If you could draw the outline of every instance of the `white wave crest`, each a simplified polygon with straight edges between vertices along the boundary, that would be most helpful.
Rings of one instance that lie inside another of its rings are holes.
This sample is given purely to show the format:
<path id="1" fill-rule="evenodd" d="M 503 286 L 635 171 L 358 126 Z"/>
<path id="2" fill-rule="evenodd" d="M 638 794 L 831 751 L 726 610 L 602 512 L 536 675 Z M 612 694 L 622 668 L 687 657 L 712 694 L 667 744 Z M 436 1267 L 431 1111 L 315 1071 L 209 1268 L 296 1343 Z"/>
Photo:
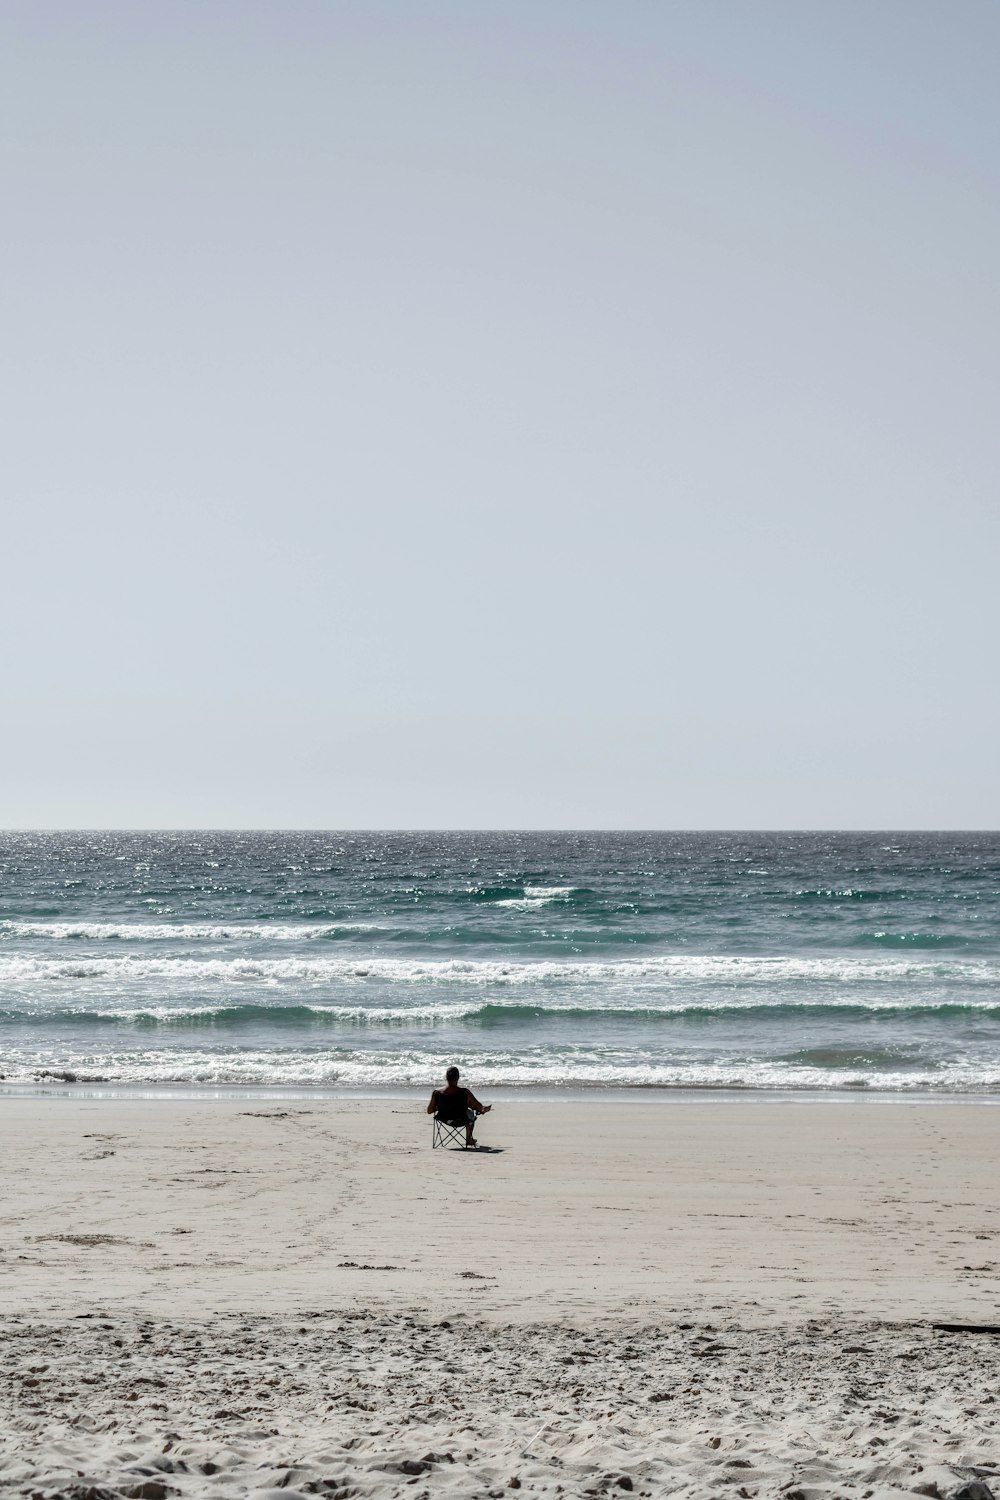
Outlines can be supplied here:
<path id="1" fill-rule="evenodd" d="M 536 898 L 519 897 L 515 898 L 506 898 L 493 903 L 493 908 L 506 908 L 520 910 L 526 910 L 552 904 L 551 898 Z"/>
<path id="2" fill-rule="evenodd" d="M 934 1070 L 883 1071 L 865 1067 L 834 1077 L 822 1068 L 761 1060 L 734 1062 L 667 1062 L 548 1058 L 532 1063 L 507 1057 L 478 1058 L 474 1066 L 476 1090 L 485 1095 L 491 1087 L 720 1089 L 753 1092 L 764 1090 L 800 1090 L 820 1093 L 866 1090 L 879 1093 L 996 1094 L 1000 1089 L 1000 1070 L 994 1065 L 950 1065 Z M 355 1050 L 349 1057 L 302 1054 L 277 1058 L 273 1052 L 250 1050 L 224 1055 L 207 1050 L 148 1050 L 126 1055 L 88 1055 L 84 1063 L 61 1054 L 58 1060 L 23 1054 L 7 1062 L 6 1085 L 38 1083 L 40 1070 L 58 1063 L 58 1069 L 111 1084 L 146 1085 L 390 1088 L 429 1088 L 440 1076 L 441 1056 L 433 1052 L 409 1051 L 391 1056 Z M 504 1106 L 502 1102 L 485 1128 L 501 1136 Z M 415 1135 L 423 1128 L 417 1116 L 412 1122 Z"/>
<path id="3" fill-rule="evenodd" d="M 287 942 L 316 940 L 342 932 L 361 933 L 377 933 L 386 930 L 382 925 L 369 923 L 329 922 L 320 924 L 266 923 L 182 923 L 122 922 L 116 923 L 0 921 L 0 938 L 27 938 L 57 941 L 115 941 L 130 942 L 239 941 L 243 940 Z"/>
<path id="4" fill-rule="evenodd" d="M 829 1003 L 831 993 L 843 988 L 847 1004 L 860 986 L 926 986 L 935 990 L 934 1003 L 941 1003 L 941 985 L 985 986 L 994 991 L 1000 980 L 1000 962 L 993 960 L 920 960 L 899 956 L 815 958 L 675 955 L 630 959 L 565 962 L 440 959 L 265 957 L 200 958 L 131 955 L 42 958 L 35 955 L 0 953 L 0 983 L 25 983 L 80 979 L 123 985 L 153 980 L 180 983 L 257 983 L 265 986 L 382 983 L 397 985 L 462 985 L 470 987 L 527 988 L 542 986 L 600 987 L 607 993 L 651 987 L 661 990 L 682 989 L 694 984 L 724 987 L 735 1004 L 741 992 L 758 991 L 748 1003 L 760 1003 L 760 991 L 791 985 L 823 987 L 823 1003 Z"/>
<path id="5" fill-rule="evenodd" d="M 496 908 L 510 908 L 522 910 L 563 902 L 573 895 L 575 888 L 568 886 L 543 886 L 525 885 L 523 896 L 504 898 L 491 904 Z"/>

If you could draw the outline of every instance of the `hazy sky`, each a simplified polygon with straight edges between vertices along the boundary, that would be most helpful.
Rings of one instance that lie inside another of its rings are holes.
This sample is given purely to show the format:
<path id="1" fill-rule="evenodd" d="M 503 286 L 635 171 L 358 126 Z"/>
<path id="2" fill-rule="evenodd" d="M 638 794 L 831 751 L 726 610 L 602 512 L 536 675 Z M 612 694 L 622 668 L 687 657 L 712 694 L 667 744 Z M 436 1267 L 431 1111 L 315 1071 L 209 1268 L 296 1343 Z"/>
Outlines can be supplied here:
<path id="1" fill-rule="evenodd" d="M 0 728 L 0 825 L 21 826 L 1000 827 L 1000 713 L 997 688 L 1000 437 L 1000 7 L 992 0 L 342 0 L 4 0 L 0 7 L 3 724 Z"/>

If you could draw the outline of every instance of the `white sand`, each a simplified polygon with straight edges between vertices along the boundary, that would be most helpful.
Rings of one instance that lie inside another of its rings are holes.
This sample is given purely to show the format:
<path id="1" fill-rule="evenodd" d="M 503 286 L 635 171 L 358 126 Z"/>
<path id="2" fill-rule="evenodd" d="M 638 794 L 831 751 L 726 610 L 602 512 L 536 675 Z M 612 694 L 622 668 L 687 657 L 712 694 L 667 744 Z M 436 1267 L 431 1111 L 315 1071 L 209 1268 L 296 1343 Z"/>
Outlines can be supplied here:
<path id="1" fill-rule="evenodd" d="M 931 1321 L 1000 1322 L 1000 1108 L 953 1102 L 522 1102 L 498 1106 L 479 1129 L 498 1154 L 432 1153 L 420 1103 L 253 1103 L 38 1098 L 0 1100 L 6 1183 L 0 1276 L 5 1335 L 0 1362 L 0 1484 L 40 1496 L 105 1490 L 235 1495 L 250 1492 L 486 1496 L 519 1487 L 545 1493 L 697 1493 L 731 1483 L 737 1495 L 827 1496 L 950 1491 L 963 1478 L 999 1472 L 1000 1337 L 933 1332 Z"/>

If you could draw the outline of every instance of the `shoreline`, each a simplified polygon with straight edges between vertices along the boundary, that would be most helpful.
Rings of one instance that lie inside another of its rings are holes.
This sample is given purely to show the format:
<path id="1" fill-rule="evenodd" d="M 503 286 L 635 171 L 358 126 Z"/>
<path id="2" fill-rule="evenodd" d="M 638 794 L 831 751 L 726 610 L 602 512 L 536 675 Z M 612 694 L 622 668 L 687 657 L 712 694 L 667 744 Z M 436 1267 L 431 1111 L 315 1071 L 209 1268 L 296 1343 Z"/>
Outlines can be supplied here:
<path id="1" fill-rule="evenodd" d="M 579 1084 L 506 1084 L 494 1086 L 477 1081 L 477 1087 L 494 1101 L 512 1102 L 525 1099 L 542 1104 L 601 1102 L 666 1104 L 671 1103 L 824 1104 L 880 1103 L 1000 1105 L 1000 1090 L 939 1091 L 924 1087 L 885 1089 L 864 1085 L 795 1086 L 780 1088 L 747 1085 Z M 383 1099 L 389 1101 L 426 1101 L 435 1084 L 418 1085 L 267 1085 L 109 1082 L 80 1080 L 25 1083 L 0 1081 L 0 1100 L 55 1098 L 59 1099 L 180 1101 L 221 1100 L 345 1102 Z"/>

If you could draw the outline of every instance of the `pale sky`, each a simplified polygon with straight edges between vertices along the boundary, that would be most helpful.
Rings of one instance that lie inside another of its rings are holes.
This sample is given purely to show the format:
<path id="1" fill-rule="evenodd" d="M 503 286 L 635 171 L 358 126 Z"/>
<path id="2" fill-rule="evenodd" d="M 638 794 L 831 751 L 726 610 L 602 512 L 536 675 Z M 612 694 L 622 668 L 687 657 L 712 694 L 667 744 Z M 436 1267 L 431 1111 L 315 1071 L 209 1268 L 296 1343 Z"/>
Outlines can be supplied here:
<path id="1" fill-rule="evenodd" d="M 1000 436 L 1000 6 L 989 0 L 200 0 L 5 0 L 0 6 L 3 723 L 0 727 L 0 826 L 1000 828 L 1000 713 L 997 689 Z"/>

